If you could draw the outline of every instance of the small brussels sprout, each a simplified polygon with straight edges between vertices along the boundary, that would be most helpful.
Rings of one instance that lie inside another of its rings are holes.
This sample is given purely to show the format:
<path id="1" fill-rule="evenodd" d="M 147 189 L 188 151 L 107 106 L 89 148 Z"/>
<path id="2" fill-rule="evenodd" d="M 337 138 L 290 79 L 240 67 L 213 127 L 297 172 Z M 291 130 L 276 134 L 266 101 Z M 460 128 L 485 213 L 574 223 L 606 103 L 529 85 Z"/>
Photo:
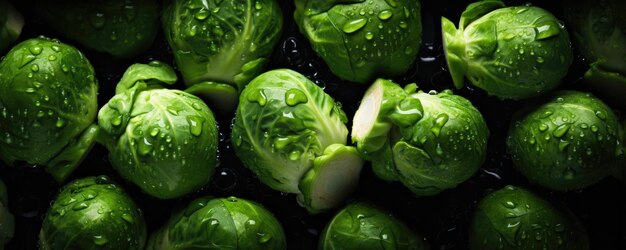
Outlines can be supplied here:
<path id="1" fill-rule="evenodd" d="M 24 20 L 21 14 L 17 11 L 14 8 L 8 1 L 0 1 L 0 53 L 3 53 L 9 46 L 12 43 L 18 38 L 24 25 Z"/>
<path id="2" fill-rule="evenodd" d="M 319 87 L 302 75 L 294 71 L 286 69 L 279 69 L 267 72 L 253 79 L 241 94 L 232 129 L 232 138 L 235 152 L 247 168 L 251 169 L 263 183 L 278 191 L 298 194 L 300 203 L 312 212 L 328 209 L 339 205 L 357 185 L 361 168 L 363 162 L 354 148 L 346 145 L 348 131 L 345 124 L 348 119 L 337 103 Z"/>
<path id="3" fill-rule="evenodd" d="M 123 189 L 114 183 L 106 176 L 81 178 L 68 184 L 62 188 L 57 198 L 48 211 L 44 219 L 39 236 L 39 249 L 135 249 L 139 250 L 143 249 L 146 239 L 146 225 L 141 211 Z"/>
<path id="4" fill-rule="evenodd" d="M 118 58 L 130 58 L 148 49 L 155 38 L 159 25 L 159 13 L 157 1 L 149 0 L 124 0 L 102 1 L 90 0 L 86 1 L 74 0 L 48 0 L 46 1 L 37 1 L 35 5 L 37 12 L 50 27 L 69 38 L 78 42 L 84 46 L 93 50 L 107 53 Z"/>
<path id="5" fill-rule="evenodd" d="M 509 129 L 507 140 L 507 150 L 518 170 L 530 181 L 545 187 L 556 190 L 567 190 L 583 188 L 597 182 L 610 174 L 619 158 L 623 156 L 620 134 L 621 126 L 611 109 L 600 100 L 588 93 L 573 91 L 560 91 L 547 97 L 546 102 L 520 111 L 515 115 Z"/>
<path id="6" fill-rule="evenodd" d="M 566 74 L 572 61 L 573 56 L 568 34 L 564 27 L 557 18 L 547 11 L 538 7 L 531 6 L 511 7 L 506 8 L 500 0 L 485 0 L 470 4 L 461 16 L 458 30 L 450 20 L 442 16 L 442 28 L 446 60 L 456 88 L 461 88 L 464 83 L 464 75 L 475 86 L 484 90 L 490 95 L 503 99 L 521 99 L 539 95 L 558 86 L 561 80 Z"/>
<path id="7" fill-rule="evenodd" d="M 325 228 L 320 237 L 318 249 L 322 250 L 339 249 L 402 249 L 425 250 L 430 248 L 422 236 L 414 232 L 404 224 L 390 214 L 375 208 L 365 203 L 352 203 L 345 207 L 336 214 Z"/>
<path id="8" fill-rule="evenodd" d="M 8 205 L 8 193 L 4 182 L 0 179 L 0 250 L 4 248 L 5 244 L 9 242 L 13 236 L 15 227 L 14 217 L 9 210 Z"/>
<path id="9" fill-rule="evenodd" d="M 11 166 L 17 161 L 46 166 L 46 170 L 58 181 L 62 181 L 78 166 L 93 144 L 98 131 L 97 127 L 94 123 L 98 106 L 97 99 L 98 86 L 93 67 L 84 55 L 74 47 L 52 39 L 40 37 L 21 42 L 10 51 L 0 63 L 0 156 L 4 162 Z"/>
<path id="10" fill-rule="evenodd" d="M 417 195 L 434 195 L 446 189 L 450 189 L 470 178 L 484 162 L 489 131 L 481 114 L 468 100 L 447 90 L 440 93 L 433 91 L 426 93 L 420 91 L 416 93 L 416 84 L 409 84 L 404 90 L 396 84 L 379 78 L 368 90 L 355 114 L 353 122 L 352 137 L 359 150 L 371 160 L 374 173 L 382 179 L 390 181 L 400 181 Z"/>
<path id="11" fill-rule="evenodd" d="M 342 79 L 360 83 L 368 83 L 378 76 L 392 78 L 400 75 L 407 71 L 415 60 L 421 44 L 422 29 L 421 22 L 421 9 L 419 0 L 396 0 L 392 1 L 376 0 L 295 0 L 296 8 L 294 17 L 301 33 L 307 37 L 316 53 L 324 60 L 334 74 Z"/>
<path id="12" fill-rule="evenodd" d="M 190 87 L 189 92 L 204 97 L 222 112 L 231 111 L 236 107 L 238 97 L 240 92 L 248 82 L 261 73 L 273 49 L 281 35 L 282 25 L 282 12 L 277 0 L 237 0 L 231 1 L 211 0 L 207 1 L 193 0 L 174 1 L 168 0 L 165 4 L 162 20 L 165 36 L 173 52 L 176 63 L 184 79 L 185 84 Z"/>
<path id="13" fill-rule="evenodd" d="M 102 133 L 99 139 L 110 151 L 109 158 L 113 166 L 124 178 L 137 185 L 145 192 L 155 197 L 163 199 L 177 198 L 194 191 L 208 183 L 216 168 L 218 138 L 217 125 L 211 110 L 198 98 L 190 94 L 177 90 L 164 89 L 160 84 L 174 84 L 178 78 L 170 66 L 155 61 L 148 64 L 135 64 L 129 67 L 118 84 L 116 90 L 116 95 L 99 111 L 98 120 Z"/>
<path id="14" fill-rule="evenodd" d="M 225 198 L 214 198 L 210 196 L 206 196 L 193 201 L 183 210 L 173 215 L 163 227 L 151 235 L 146 250 L 173 249 L 242 249 L 286 249 L 286 238 L 282 227 L 277 219 L 261 205 L 254 202 L 233 197 Z"/>
<path id="15" fill-rule="evenodd" d="M 603 0 L 599 1 L 583 0 L 576 0 L 564 5 L 565 20 L 572 35 L 573 41 L 583 55 L 590 63 L 591 69 L 585 73 L 585 83 L 596 93 L 612 104 L 626 110 L 626 104 L 623 100 L 623 93 L 626 93 L 626 46 L 626 21 L 623 17 L 623 10 L 626 10 L 626 2 L 619 0 Z"/>
<path id="16" fill-rule="evenodd" d="M 509 185 L 488 195 L 480 201 L 473 213 L 469 228 L 469 248 L 485 250 L 498 249 L 559 249 L 568 250 L 589 249 L 589 243 L 586 230 L 574 215 L 566 209 L 559 209 L 540 197 L 522 188 Z"/>

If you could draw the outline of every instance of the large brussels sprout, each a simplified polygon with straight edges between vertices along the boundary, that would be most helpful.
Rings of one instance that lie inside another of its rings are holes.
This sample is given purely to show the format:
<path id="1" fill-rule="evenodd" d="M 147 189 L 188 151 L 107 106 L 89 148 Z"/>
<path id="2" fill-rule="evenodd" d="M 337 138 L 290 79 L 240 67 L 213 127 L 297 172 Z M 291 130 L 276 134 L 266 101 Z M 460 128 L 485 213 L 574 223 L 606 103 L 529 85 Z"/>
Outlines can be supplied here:
<path id="1" fill-rule="evenodd" d="M 153 250 L 162 249 L 166 250 L 187 249 L 260 249 L 277 250 L 286 249 L 286 240 L 284 232 L 278 220 L 267 210 L 262 206 L 254 202 L 233 197 L 225 198 L 214 198 L 210 196 L 206 196 L 193 201 L 183 210 L 173 215 L 163 227 L 151 235 L 146 250 Z"/>
<path id="2" fill-rule="evenodd" d="M 353 121 L 352 138 L 359 150 L 371 160 L 374 173 L 382 179 L 390 181 L 400 181 L 417 195 L 434 195 L 445 189 L 450 189 L 470 178 L 484 162 L 489 131 L 481 114 L 468 100 L 447 90 L 440 93 L 433 91 L 427 93 L 420 91 L 415 94 L 416 84 L 408 84 L 404 90 L 396 84 L 380 78 L 368 90 L 356 113 Z"/>
<path id="3" fill-rule="evenodd" d="M 15 10 L 11 4 L 7 1 L 0 1 L 0 53 L 3 53 L 7 47 L 17 39 L 21 33 L 22 28 L 24 24 L 24 20 L 20 13 Z"/>
<path id="4" fill-rule="evenodd" d="M 626 104 L 623 100 L 623 96 L 626 91 L 626 46 L 626 21 L 623 16 L 626 5 L 626 1 L 616 0 L 602 0 L 598 1 L 586 0 L 576 0 L 564 5 L 565 20 L 572 35 L 573 41 L 583 55 L 590 63 L 591 69 L 585 73 L 585 83 L 597 93 L 607 98 L 606 100 L 626 111 Z"/>
<path id="5" fill-rule="evenodd" d="M 196 190 L 208 183 L 216 167 L 218 138 L 217 125 L 211 110 L 198 98 L 190 94 L 177 90 L 164 89 L 160 84 L 173 84 L 177 80 L 175 72 L 168 65 L 155 61 L 148 64 L 135 64 L 129 67 L 118 84 L 116 90 L 116 95 L 99 111 L 98 118 L 101 134 L 100 139 L 110 152 L 109 158 L 114 168 L 126 179 L 137 185 L 145 192 L 155 197 L 166 199 L 179 197 Z"/>
<path id="6" fill-rule="evenodd" d="M 139 250 L 143 249 L 146 239 L 146 225 L 141 211 L 126 193 L 106 176 L 89 177 L 76 180 L 63 187 L 57 198 L 48 211 L 44 219 L 39 236 L 39 249 L 135 249 Z"/>
<path id="7" fill-rule="evenodd" d="M 247 83 L 261 73 L 270 55 L 280 36 L 282 28 L 282 13 L 277 0 L 235 0 L 231 1 L 213 0 L 204 1 L 196 0 L 186 0 L 178 1 L 168 0 L 163 13 L 162 22 L 166 38 L 173 51 L 175 61 L 184 79 L 185 84 L 190 87 L 189 91 L 195 94 L 206 96 L 209 101 L 222 111 L 232 110 L 237 104 L 238 95 Z"/>
<path id="8" fill-rule="evenodd" d="M 499 0 L 483 0 L 469 5 L 461 15 L 458 30 L 451 21 L 442 16 L 442 28 L 445 52 L 449 69 L 456 87 L 461 88 L 464 83 L 464 75 L 475 86 L 484 90 L 489 94 L 504 99 L 521 99 L 541 94 L 558 86 L 561 80 L 567 73 L 573 57 L 568 34 L 564 27 L 559 20 L 546 10 L 533 6 L 507 7 Z"/>
<path id="9" fill-rule="evenodd" d="M 15 223 L 13 216 L 9 210 L 8 205 L 8 196 L 7 189 L 3 181 L 0 179 L 0 249 L 4 249 L 5 244 L 9 242 L 14 235 Z"/>
<path id="10" fill-rule="evenodd" d="M 529 249 L 559 249 L 568 250 L 589 249 L 589 243 L 586 231 L 576 217 L 566 209 L 560 209 L 538 196 L 524 189 L 509 185 L 488 195 L 479 202 L 470 221 L 469 232 L 469 248 L 482 250 Z"/>
<path id="11" fill-rule="evenodd" d="M 93 125 L 98 107 L 97 98 L 98 87 L 93 68 L 85 56 L 75 48 L 56 40 L 40 37 L 21 42 L 10 51 L 0 63 L 0 156 L 5 163 L 12 165 L 17 162 L 25 162 L 29 164 L 46 166 L 46 170 L 58 181 L 63 181 L 79 164 L 93 144 L 94 139 L 97 134 L 97 126 Z"/>
<path id="12" fill-rule="evenodd" d="M 301 33 L 307 37 L 316 53 L 326 62 L 333 73 L 343 79 L 360 83 L 368 83 L 376 77 L 396 77 L 407 71 L 415 60 L 421 44 L 421 9 L 419 0 L 295 0 L 296 8 L 294 16 Z"/>
<path id="13" fill-rule="evenodd" d="M 365 203 L 352 203 L 340 210 L 331 220 L 322 233 L 319 242 L 318 249 L 328 250 L 333 249 L 403 249 L 424 250 L 429 248 L 423 237 L 409 229 L 407 226 L 390 214 L 375 208 Z"/>
<path id="14" fill-rule="evenodd" d="M 159 15 L 158 2 L 153 0 L 117 0 L 107 1 L 89 0 L 85 1 L 77 0 L 48 0 L 44 1 L 36 1 L 35 7 L 37 12 L 48 25 L 65 36 L 80 43 L 86 47 L 101 52 L 107 53 L 116 57 L 127 58 L 137 55 L 150 47 L 156 35 L 159 25 Z"/>
<path id="15" fill-rule="evenodd" d="M 262 182 L 274 189 L 283 192 L 300 194 L 299 202 L 313 212 L 330 208 L 338 205 L 356 187 L 362 165 L 362 161 L 353 147 L 345 146 L 348 132 L 345 124 L 348 119 L 337 103 L 319 87 L 302 75 L 292 70 L 279 69 L 267 72 L 255 78 L 242 92 L 232 130 L 232 138 L 235 152 L 244 165 L 255 173 Z"/>
<path id="16" fill-rule="evenodd" d="M 588 93 L 573 91 L 560 91 L 547 97 L 547 101 L 540 105 L 536 105 L 520 111 L 514 117 L 508 132 L 507 143 L 507 148 L 517 169 L 532 182 L 556 190 L 567 190 L 583 188 L 596 182 L 610 174 L 618 160 L 623 154 L 620 135 L 621 125 L 612 111 L 600 100 Z"/>

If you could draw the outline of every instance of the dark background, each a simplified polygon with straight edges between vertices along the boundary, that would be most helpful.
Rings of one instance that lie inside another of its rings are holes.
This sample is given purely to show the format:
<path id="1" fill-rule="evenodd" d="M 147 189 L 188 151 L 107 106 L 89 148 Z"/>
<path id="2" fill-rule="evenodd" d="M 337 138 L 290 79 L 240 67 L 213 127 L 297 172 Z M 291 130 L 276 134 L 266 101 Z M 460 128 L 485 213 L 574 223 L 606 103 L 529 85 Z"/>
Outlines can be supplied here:
<path id="1" fill-rule="evenodd" d="M 626 249 L 624 184 L 612 176 L 583 190 L 567 192 L 554 192 L 530 184 L 514 170 L 510 158 L 505 151 L 505 138 L 511 113 L 523 106 L 523 102 L 503 101 L 487 96 L 483 91 L 467 86 L 454 92 L 469 99 L 481 112 L 489 125 L 490 135 L 487 160 L 479 171 L 469 180 L 456 188 L 431 197 L 417 197 L 400 184 L 381 181 L 374 176 L 368 164 L 364 167 L 359 188 L 351 200 L 367 201 L 392 213 L 426 238 L 433 249 L 467 249 L 467 223 L 477 202 L 489 191 L 511 184 L 523 186 L 558 204 L 564 204 L 583 222 L 589 234 L 592 249 Z M 220 165 L 210 184 L 194 193 L 175 200 L 159 200 L 142 193 L 138 188 L 123 180 L 111 167 L 104 147 L 96 145 L 70 179 L 105 174 L 121 184 L 142 209 L 150 232 L 163 225 L 173 209 L 185 205 L 194 198 L 209 194 L 223 197 L 232 195 L 260 202 L 276 215 L 286 231 L 289 249 L 316 249 L 319 234 L 335 211 L 311 216 L 295 202 L 295 195 L 279 193 L 263 185 L 241 163 L 234 154 L 229 140 L 231 115 L 218 115 L 220 130 Z M 36 249 L 41 223 L 60 186 L 39 167 L 21 164 L 9 168 L 0 162 L 0 177 L 7 184 L 9 195 L 9 207 L 16 219 L 15 237 L 6 247 L 10 249 Z M 323 61 L 315 55 L 307 41 L 298 31 L 293 21 L 293 1 L 282 1 L 285 21 L 282 37 L 274 51 L 268 68 L 291 68 L 306 75 L 342 104 L 348 117 L 352 117 L 367 86 L 345 82 L 332 75 Z M 450 0 L 422 0 L 423 39 L 417 62 L 406 74 L 393 80 L 402 84 L 416 82 L 423 91 L 453 88 L 442 51 L 440 32 L 440 16 L 446 16 L 456 23 L 461 12 L 470 1 Z M 45 23 L 32 12 L 32 3 L 25 2 L 13 3 L 25 17 L 26 23 L 20 41 L 43 35 L 74 45 L 83 52 L 94 66 L 100 86 L 99 101 L 101 107 L 113 94 L 115 85 L 127 67 L 134 63 L 146 63 L 154 59 L 173 64 L 172 56 L 161 32 L 148 51 L 130 60 L 115 59 L 107 55 L 86 49 L 46 27 Z M 578 83 L 587 66 L 583 58 L 577 54 L 562 88 L 585 90 Z M 562 1 L 529 1 L 534 4 L 547 9 L 559 17 Z M 522 5 L 527 1 L 507 1 L 507 5 Z"/>

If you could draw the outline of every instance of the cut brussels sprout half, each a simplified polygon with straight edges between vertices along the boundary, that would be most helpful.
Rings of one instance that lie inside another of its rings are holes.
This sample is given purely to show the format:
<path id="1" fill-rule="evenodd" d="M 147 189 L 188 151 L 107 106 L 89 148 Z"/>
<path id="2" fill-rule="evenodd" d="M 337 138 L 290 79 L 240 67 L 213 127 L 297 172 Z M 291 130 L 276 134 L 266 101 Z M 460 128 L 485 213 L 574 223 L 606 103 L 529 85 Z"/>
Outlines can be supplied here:
<path id="1" fill-rule="evenodd" d="M 302 193 L 299 186 L 306 173 L 316 167 L 314 163 L 317 158 L 324 157 L 325 151 L 333 144 L 346 145 L 348 131 L 346 126 L 347 118 L 337 103 L 319 87 L 300 73 L 286 69 L 277 69 L 265 73 L 253 79 L 241 94 L 233 125 L 231 138 L 235 152 L 244 165 L 255 173 L 262 182 L 274 189 L 282 192 L 298 194 Z M 312 181 L 310 177 L 327 176 L 325 171 L 359 174 L 353 170 L 362 162 L 345 163 L 346 159 L 357 160 L 355 158 L 338 155 L 333 156 L 336 152 L 318 162 L 318 169 L 312 171 L 307 181 L 324 184 L 318 180 Z M 308 189 L 301 204 L 314 206 L 318 203 L 311 204 L 310 199 L 317 191 L 317 184 L 303 185 Z M 337 167 L 349 167 L 350 171 L 336 170 Z M 355 176 L 351 177 L 345 176 L 346 180 L 359 179 Z M 337 160 L 344 162 L 343 166 L 332 162 Z M 339 194 L 344 194 L 344 190 L 335 190 Z M 318 211 L 315 207 L 310 211 Z"/>
<path id="2" fill-rule="evenodd" d="M 188 93 L 177 90 L 164 89 L 162 85 L 176 82 L 176 74 L 170 66 L 156 61 L 149 64 L 134 64 L 129 67 L 116 87 L 116 95 L 99 111 L 98 118 L 102 133 L 98 139 L 110 151 L 109 158 L 112 165 L 122 177 L 137 185 L 145 192 L 155 197 L 163 199 L 177 198 L 194 191 L 207 184 L 214 172 L 217 164 L 217 152 L 218 138 L 217 125 L 212 112 L 200 99 Z"/>
<path id="3" fill-rule="evenodd" d="M 347 146 L 340 144 L 333 144 L 326 148 L 323 155 L 315 158 L 313 166 L 304 176 L 300 181 L 299 188 L 301 192 L 297 198 L 299 203 L 306 208 L 312 213 L 328 210 L 337 207 L 345 201 L 357 188 L 363 161 L 354 147 Z"/>
<path id="4" fill-rule="evenodd" d="M 582 250 L 589 249 L 589 242 L 586 230 L 577 218 L 566 209 L 560 209 L 542 198 L 524 189 L 509 185 L 488 195 L 479 202 L 470 221 L 469 232 L 469 249 L 476 250 L 517 249 L 545 249 Z"/>
<path id="5" fill-rule="evenodd" d="M 84 55 L 75 48 L 57 40 L 40 37 L 20 42 L 0 61 L 0 109 L 2 113 L 0 119 L 0 158 L 11 167 L 15 162 L 22 161 L 28 164 L 45 166 L 54 179 L 60 182 L 64 181 L 80 163 L 91 147 L 98 132 L 94 124 L 98 106 L 97 97 L 98 86 L 93 67 Z"/>
<path id="6" fill-rule="evenodd" d="M 8 48 L 10 44 L 14 42 L 20 36 L 22 29 L 24 25 L 24 20 L 21 14 L 15 10 L 15 8 L 7 1 L 0 1 L 0 55 L 3 55 L 4 51 Z"/>
<path id="7" fill-rule="evenodd" d="M 458 30 L 450 20 L 442 16 L 442 29 L 444 48 L 449 70 L 456 88 L 463 88 L 465 76 L 475 86 L 501 99 L 522 99 L 542 94 L 558 86 L 562 78 L 566 75 L 573 58 L 572 50 L 567 32 L 559 20 L 546 10 L 533 6 L 525 6 L 504 8 L 504 4 L 498 0 L 487 0 L 470 4 L 461 16 Z"/>

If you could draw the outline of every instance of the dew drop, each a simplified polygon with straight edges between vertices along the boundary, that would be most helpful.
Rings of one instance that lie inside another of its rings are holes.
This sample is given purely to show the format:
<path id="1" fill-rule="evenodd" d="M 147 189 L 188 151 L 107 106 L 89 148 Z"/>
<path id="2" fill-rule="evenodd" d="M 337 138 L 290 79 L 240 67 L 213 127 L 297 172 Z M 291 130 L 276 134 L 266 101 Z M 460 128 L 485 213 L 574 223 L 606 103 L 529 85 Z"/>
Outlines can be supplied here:
<path id="1" fill-rule="evenodd" d="M 367 19 L 363 18 L 359 18 L 348 22 L 342 27 L 343 32 L 348 33 L 348 34 L 353 33 L 359 30 L 364 27 L 367 23 L 368 22 Z"/>

